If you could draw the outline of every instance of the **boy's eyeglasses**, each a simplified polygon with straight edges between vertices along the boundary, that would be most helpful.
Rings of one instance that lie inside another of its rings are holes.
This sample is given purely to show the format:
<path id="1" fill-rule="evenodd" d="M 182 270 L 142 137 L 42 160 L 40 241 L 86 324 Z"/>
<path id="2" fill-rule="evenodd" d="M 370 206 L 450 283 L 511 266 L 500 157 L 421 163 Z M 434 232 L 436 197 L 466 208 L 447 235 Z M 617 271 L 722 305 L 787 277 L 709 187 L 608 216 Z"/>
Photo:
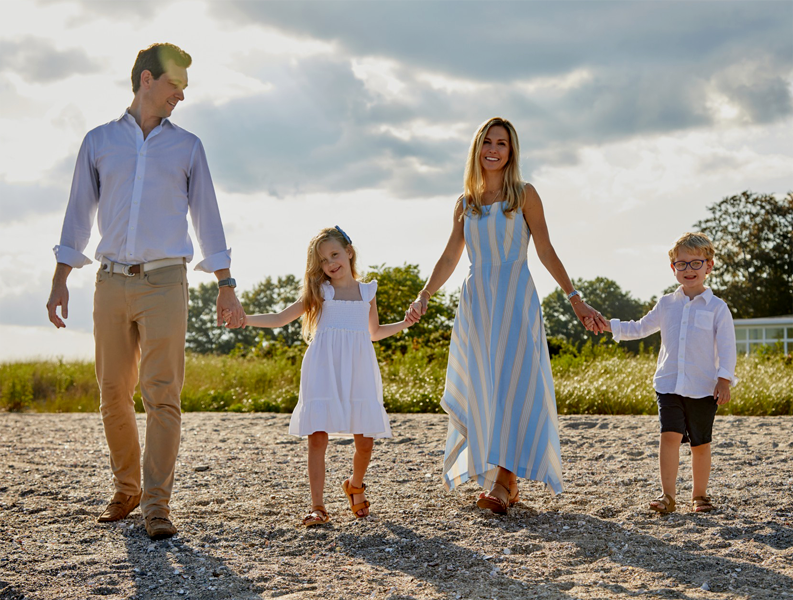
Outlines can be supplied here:
<path id="1" fill-rule="evenodd" d="M 688 262 L 684 261 L 677 261 L 672 263 L 674 267 L 677 271 L 684 271 L 689 265 L 692 270 L 697 270 L 701 269 L 706 262 L 705 260 L 693 260 Z"/>

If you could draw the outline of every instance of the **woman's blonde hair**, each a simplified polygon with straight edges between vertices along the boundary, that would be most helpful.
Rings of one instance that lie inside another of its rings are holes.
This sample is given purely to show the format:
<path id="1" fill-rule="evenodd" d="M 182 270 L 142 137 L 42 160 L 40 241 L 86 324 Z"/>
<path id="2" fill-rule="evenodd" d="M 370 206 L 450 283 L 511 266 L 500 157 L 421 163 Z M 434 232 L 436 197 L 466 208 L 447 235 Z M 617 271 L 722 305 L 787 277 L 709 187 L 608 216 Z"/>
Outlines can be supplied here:
<path id="1" fill-rule="evenodd" d="M 304 312 L 302 328 L 302 336 L 306 342 L 310 342 L 314 335 L 322 312 L 323 297 L 321 287 L 324 282 L 329 280 L 322 268 L 321 257 L 318 250 L 323 242 L 334 240 L 339 242 L 344 249 L 350 251 L 350 267 L 353 278 L 358 279 L 356 264 L 356 252 L 349 237 L 338 228 L 325 228 L 311 240 L 308 247 L 306 269 L 301 296 L 304 308 Z"/>
<path id="2" fill-rule="evenodd" d="M 519 143 L 517 134 L 514 127 L 508 120 L 498 117 L 494 117 L 483 123 L 474 134 L 469 151 L 465 169 L 463 194 L 466 201 L 466 212 L 471 214 L 478 215 L 482 214 L 483 198 L 485 190 L 485 182 L 480 161 L 480 157 L 485 138 L 492 127 L 501 125 L 507 132 L 510 145 L 510 153 L 508 161 L 503 170 L 503 181 L 501 193 L 502 207 L 504 213 L 508 216 L 522 207 L 524 190 L 519 167 Z"/>

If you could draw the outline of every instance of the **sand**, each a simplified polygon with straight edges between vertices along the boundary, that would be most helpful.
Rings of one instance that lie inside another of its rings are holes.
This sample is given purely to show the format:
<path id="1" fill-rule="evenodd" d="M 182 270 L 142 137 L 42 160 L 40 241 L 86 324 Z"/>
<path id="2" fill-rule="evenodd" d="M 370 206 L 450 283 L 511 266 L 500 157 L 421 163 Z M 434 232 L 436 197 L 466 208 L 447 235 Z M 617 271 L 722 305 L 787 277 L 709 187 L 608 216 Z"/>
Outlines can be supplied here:
<path id="1" fill-rule="evenodd" d="M 372 517 L 357 521 L 349 511 L 339 484 L 351 474 L 351 440 L 330 441 L 325 503 L 333 519 L 328 525 L 307 529 L 299 525 L 310 504 L 305 468 L 306 441 L 287 435 L 288 415 L 186 413 L 171 514 L 180 533 L 170 540 L 150 542 L 138 509 L 120 523 L 101 525 L 94 522 L 113 492 L 100 417 L 96 414 L 0 414 L 0 596 L 1 600 L 103 598 L 146 599 L 360 598 L 397 600 L 542 598 L 564 600 L 641 598 L 712 599 L 793 599 L 793 418 L 717 417 L 710 492 L 719 510 L 706 515 L 692 513 L 685 499 L 690 497 L 690 458 L 687 446 L 682 450 L 677 513 L 662 517 L 647 510 L 648 501 L 657 495 L 657 421 L 651 416 L 569 416 L 560 418 L 566 491 L 555 498 L 540 483 L 521 481 L 522 501 L 503 517 L 474 507 L 478 487 L 470 482 L 450 493 L 443 489 L 440 476 L 447 421 L 443 415 L 392 415 L 393 439 L 377 441 L 367 479 Z"/>

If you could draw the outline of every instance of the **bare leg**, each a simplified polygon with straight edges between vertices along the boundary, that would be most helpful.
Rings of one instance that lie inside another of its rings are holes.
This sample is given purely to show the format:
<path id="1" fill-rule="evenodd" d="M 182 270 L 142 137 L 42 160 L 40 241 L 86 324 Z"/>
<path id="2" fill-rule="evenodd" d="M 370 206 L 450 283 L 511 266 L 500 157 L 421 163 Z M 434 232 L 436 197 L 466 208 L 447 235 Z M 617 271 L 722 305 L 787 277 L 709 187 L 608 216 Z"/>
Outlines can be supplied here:
<path id="1" fill-rule="evenodd" d="M 659 462 L 660 476 L 663 493 L 668 495 L 675 500 L 676 492 L 676 482 L 679 465 L 679 450 L 683 435 L 675 432 L 662 432 L 659 447 Z"/>
<path id="2" fill-rule="evenodd" d="M 353 474 L 349 481 L 351 486 L 358 488 L 362 487 L 364 478 L 370 462 L 373 448 L 373 438 L 364 436 L 361 434 L 354 434 L 355 450 L 353 461 Z M 354 505 L 366 501 L 366 494 L 353 494 L 353 499 Z M 362 517 L 369 514 L 368 508 L 364 508 L 355 513 Z"/>
<path id="3" fill-rule="evenodd" d="M 708 443 L 692 447 L 692 472 L 693 486 L 692 497 L 703 496 L 707 496 L 707 489 L 711 467 L 711 444 Z"/>
<path id="4" fill-rule="evenodd" d="M 317 506 L 324 506 L 325 463 L 325 457 L 328 440 L 328 434 L 325 432 L 316 432 L 308 436 L 308 472 L 312 503 L 312 507 Z"/>

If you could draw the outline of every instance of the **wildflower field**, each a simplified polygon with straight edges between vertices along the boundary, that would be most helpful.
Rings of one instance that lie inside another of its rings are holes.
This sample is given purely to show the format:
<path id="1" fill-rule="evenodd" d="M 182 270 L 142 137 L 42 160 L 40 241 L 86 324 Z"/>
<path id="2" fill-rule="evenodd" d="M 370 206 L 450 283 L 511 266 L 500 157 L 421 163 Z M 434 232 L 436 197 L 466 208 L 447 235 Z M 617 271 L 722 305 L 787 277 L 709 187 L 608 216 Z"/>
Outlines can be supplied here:
<path id="1" fill-rule="evenodd" d="M 188 354 L 182 401 L 182 411 L 290 412 L 297 403 L 303 347 L 276 347 L 253 356 L 225 356 Z M 586 345 L 581 351 L 563 351 L 552 357 L 552 366 L 559 414 L 655 414 L 656 407 L 652 381 L 656 358 L 654 352 L 627 353 L 615 345 Z M 99 410 L 99 394 L 92 361 L 47 361 L 0 363 L 0 411 L 89 412 Z M 441 412 L 439 404 L 443 392 L 447 354 L 444 348 L 439 346 L 408 349 L 404 352 L 381 353 L 380 360 L 386 409 L 391 413 Z M 793 415 L 793 356 L 770 351 L 739 357 L 737 370 L 738 384 L 733 390 L 733 400 L 719 411 L 724 414 L 763 416 Z M 139 392 L 135 396 L 137 410 L 143 410 Z"/>

